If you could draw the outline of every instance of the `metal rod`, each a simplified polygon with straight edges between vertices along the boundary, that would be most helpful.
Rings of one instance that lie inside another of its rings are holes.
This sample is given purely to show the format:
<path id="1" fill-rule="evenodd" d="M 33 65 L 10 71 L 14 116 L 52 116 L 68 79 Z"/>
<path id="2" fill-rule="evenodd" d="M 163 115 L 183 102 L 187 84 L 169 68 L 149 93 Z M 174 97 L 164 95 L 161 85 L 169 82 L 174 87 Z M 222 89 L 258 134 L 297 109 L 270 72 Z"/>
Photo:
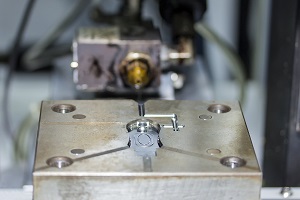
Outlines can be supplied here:
<path id="1" fill-rule="evenodd" d="M 144 104 L 138 104 L 139 116 L 145 116 L 145 108 Z"/>
<path id="2" fill-rule="evenodd" d="M 161 127 L 166 128 L 173 128 L 173 125 L 161 125 Z M 178 125 L 179 130 L 180 128 L 184 128 L 186 126 L 182 125 Z"/>
<path id="3" fill-rule="evenodd" d="M 145 114 L 144 117 L 160 118 L 171 118 L 171 120 L 173 131 L 179 131 L 179 128 L 183 128 L 185 126 L 179 126 L 178 123 L 178 118 L 176 114 L 174 113 L 172 114 Z M 163 125 L 164 128 L 169 128 L 169 125 Z"/>

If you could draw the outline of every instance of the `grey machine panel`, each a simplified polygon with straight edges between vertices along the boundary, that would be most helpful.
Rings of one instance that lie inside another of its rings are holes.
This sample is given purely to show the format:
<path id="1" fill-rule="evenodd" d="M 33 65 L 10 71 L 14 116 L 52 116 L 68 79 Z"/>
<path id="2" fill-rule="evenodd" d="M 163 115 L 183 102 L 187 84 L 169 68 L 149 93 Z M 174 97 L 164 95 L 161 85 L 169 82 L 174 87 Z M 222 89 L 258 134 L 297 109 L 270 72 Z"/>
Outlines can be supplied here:
<path id="1" fill-rule="evenodd" d="M 140 107 L 135 101 L 127 100 L 99 100 L 83 101 L 76 100 L 72 101 L 44 101 L 42 105 L 34 171 L 34 199 L 121 199 L 141 199 L 145 200 L 162 199 L 209 199 L 256 200 L 260 199 L 261 179 L 261 173 L 243 116 L 238 102 L 167 101 L 163 100 L 150 100 Z"/>

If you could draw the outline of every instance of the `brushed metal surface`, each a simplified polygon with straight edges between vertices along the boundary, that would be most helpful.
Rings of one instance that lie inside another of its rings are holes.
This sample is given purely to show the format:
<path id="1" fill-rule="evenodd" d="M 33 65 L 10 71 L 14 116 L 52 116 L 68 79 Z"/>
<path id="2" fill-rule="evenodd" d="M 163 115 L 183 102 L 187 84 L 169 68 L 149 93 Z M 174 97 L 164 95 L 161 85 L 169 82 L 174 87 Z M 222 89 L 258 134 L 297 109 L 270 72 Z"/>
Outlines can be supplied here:
<path id="1" fill-rule="evenodd" d="M 129 134 L 126 129 L 126 124 L 131 121 L 143 118 L 138 115 L 138 104 L 130 100 L 99 100 L 85 101 L 76 100 L 72 101 L 44 101 L 42 105 L 34 171 L 34 199 L 155 199 L 215 199 L 252 200 L 260 198 L 261 174 L 244 119 L 238 102 L 215 102 L 150 100 L 145 103 L 145 114 L 170 114 L 175 113 L 178 117 L 178 123 L 186 126 L 175 133 L 173 129 L 161 128 L 160 137 L 163 146 L 156 151 L 157 155 L 150 158 L 138 156 L 134 150 L 128 147 Z M 70 158 L 74 161 L 70 166 L 61 168 L 47 166 L 47 159 L 57 156 Z M 220 163 L 221 158 L 233 156 L 246 160 L 246 166 L 235 168 L 226 167 Z M 77 108 L 72 112 L 66 113 L 54 112 L 51 108 L 60 104 L 71 104 Z M 226 105 L 231 108 L 229 112 L 219 114 L 208 111 L 208 107 L 214 104 Z M 160 124 L 171 124 L 171 118 L 148 118 Z M 70 152 L 74 149 L 83 149 L 84 153 L 76 155 Z M 79 114 L 86 115 L 84 119 L 77 119 L 72 117 Z M 199 115 L 207 115 L 212 117 L 207 120 L 202 120 Z"/>

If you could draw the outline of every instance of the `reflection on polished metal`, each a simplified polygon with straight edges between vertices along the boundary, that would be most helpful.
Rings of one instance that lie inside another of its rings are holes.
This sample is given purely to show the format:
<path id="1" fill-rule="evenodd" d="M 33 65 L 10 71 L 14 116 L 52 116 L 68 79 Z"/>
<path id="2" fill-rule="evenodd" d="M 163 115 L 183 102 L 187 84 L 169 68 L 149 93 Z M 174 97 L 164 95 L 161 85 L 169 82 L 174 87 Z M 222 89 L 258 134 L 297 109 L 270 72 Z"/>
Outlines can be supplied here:
<path id="1" fill-rule="evenodd" d="M 72 199 L 76 200 L 87 199 L 141 199 L 145 200 L 160 199 L 217 199 L 248 200 L 259 199 L 261 186 L 261 174 L 243 116 L 238 103 L 220 102 L 178 101 L 152 100 L 148 101 L 142 106 L 131 100 L 111 100 L 75 101 L 45 101 L 42 105 L 36 153 L 36 157 L 33 175 L 34 181 L 34 199 Z M 176 129 L 176 123 L 181 132 L 175 133 L 173 129 L 162 128 L 164 124 L 169 124 L 173 116 L 175 120 L 171 127 Z M 212 120 L 198 120 L 201 115 L 212 116 Z M 79 114 L 87 117 L 82 120 L 72 117 Z M 166 117 L 160 117 L 170 113 L 175 113 Z M 79 154 L 77 150 L 84 150 L 83 154 Z M 184 128 L 180 127 L 178 119 Z M 212 112 L 209 108 L 214 108 Z"/>

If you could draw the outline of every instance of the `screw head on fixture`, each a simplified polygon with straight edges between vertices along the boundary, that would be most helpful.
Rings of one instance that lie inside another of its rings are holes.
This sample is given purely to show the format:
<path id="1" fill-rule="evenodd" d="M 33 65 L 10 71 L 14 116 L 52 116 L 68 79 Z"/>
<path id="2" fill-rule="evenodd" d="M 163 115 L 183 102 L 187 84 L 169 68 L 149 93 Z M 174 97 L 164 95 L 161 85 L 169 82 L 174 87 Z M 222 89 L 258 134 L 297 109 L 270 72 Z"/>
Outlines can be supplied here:
<path id="1" fill-rule="evenodd" d="M 292 193 L 291 187 L 283 187 L 280 193 L 281 193 L 281 194 L 284 198 L 288 198 L 288 197 L 292 196 L 293 192 Z"/>

